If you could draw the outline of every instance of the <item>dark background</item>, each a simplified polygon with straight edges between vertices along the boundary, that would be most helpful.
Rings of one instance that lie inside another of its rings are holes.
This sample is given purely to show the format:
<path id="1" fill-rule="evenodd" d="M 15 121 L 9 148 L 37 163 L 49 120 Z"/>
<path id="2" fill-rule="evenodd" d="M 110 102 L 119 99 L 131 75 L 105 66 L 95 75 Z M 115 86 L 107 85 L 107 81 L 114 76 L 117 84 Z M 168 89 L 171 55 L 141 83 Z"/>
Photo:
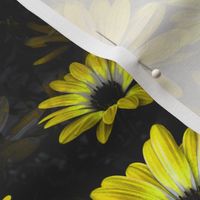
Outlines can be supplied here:
<path id="1" fill-rule="evenodd" d="M 116 174 L 124 174 L 127 166 L 132 162 L 143 161 L 142 152 L 142 145 L 149 137 L 149 131 L 152 124 L 156 123 L 160 123 L 166 126 L 173 134 L 180 144 L 185 126 L 157 104 L 154 103 L 148 106 L 142 107 L 136 110 L 122 111 L 118 114 L 110 139 L 106 145 L 102 145 L 97 142 L 95 132 L 95 128 L 84 134 L 71 143 L 64 145 L 58 144 L 58 134 L 62 127 L 52 128 L 46 131 L 41 139 L 40 145 L 35 152 L 31 154 L 25 159 L 19 162 L 3 164 L 0 169 L 0 198 L 4 195 L 9 193 L 13 195 L 13 200 L 42 200 L 46 199 L 51 200 L 88 200 L 91 190 L 99 186 L 101 181 L 104 177 Z M 27 22 L 33 22 L 44 23 L 24 8 L 15 0 L 0 0 L 0 96 L 7 96 L 10 106 L 10 115 L 8 121 L 7 126 L 11 126 L 13 122 L 18 120 L 28 112 L 36 108 L 39 103 L 48 97 L 41 85 L 57 78 L 61 74 L 65 74 L 68 70 L 69 64 L 74 61 L 83 62 L 87 53 L 72 43 L 69 43 L 69 48 L 67 52 L 55 60 L 47 64 L 35 67 L 32 64 L 37 58 L 49 51 L 50 48 L 54 48 L 53 44 L 46 48 L 36 49 L 32 49 L 23 45 L 26 39 L 36 35 L 33 31 L 27 28 Z M 16 151 L 22 148 L 25 152 L 27 149 L 22 146 L 17 146 Z M 42 128 L 39 128 L 37 133 L 42 132 Z M 40 137 L 36 133 L 34 137 Z M 0 137 L 1 143 L 4 139 Z M 0 159 L 0 163 L 5 162 Z"/>

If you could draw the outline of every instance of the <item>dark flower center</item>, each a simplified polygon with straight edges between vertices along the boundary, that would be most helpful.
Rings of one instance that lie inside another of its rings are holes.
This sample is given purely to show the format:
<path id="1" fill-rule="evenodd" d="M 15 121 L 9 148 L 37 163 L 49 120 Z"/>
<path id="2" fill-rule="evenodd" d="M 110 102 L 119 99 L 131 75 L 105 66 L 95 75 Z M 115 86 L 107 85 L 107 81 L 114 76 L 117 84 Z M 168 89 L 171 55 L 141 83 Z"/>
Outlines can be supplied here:
<path id="1" fill-rule="evenodd" d="M 98 88 L 97 88 L 91 96 L 91 103 L 94 108 L 98 110 L 105 110 L 110 106 L 111 106 L 116 103 L 120 98 L 124 97 L 125 93 L 124 93 L 120 84 L 116 82 L 110 81 L 109 82 Z"/>
<path id="2" fill-rule="evenodd" d="M 191 189 L 190 192 L 185 193 L 185 197 L 180 197 L 179 200 L 200 200 L 200 190 L 196 191 Z"/>

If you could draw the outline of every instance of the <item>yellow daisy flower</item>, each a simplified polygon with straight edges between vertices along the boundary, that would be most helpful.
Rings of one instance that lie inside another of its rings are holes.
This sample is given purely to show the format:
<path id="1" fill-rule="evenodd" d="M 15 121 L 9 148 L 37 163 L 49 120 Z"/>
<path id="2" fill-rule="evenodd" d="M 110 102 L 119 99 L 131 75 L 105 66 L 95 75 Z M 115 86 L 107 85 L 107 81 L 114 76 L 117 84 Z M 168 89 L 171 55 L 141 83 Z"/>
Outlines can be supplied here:
<path id="1" fill-rule="evenodd" d="M 153 125 L 150 132 L 150 139 L 143 145 L 143 153 L 146 164 L 140 163 L 133 163 L 126 169 L 126 176 L 112 176 L 103 180 L 101 187 L 95 190 L 91 194 L 91 198 L 94 200 L 163 200 L 200 200 L 200 154 L 200 135 L 188 128 L 185 132 L 183 138 L 182 145 L 179 147 L 171 134 L 163 125 Z"/>
<path id="2" fill-rule="evenodd" d="M 30 47 L 33 48 L 42 48 L 47 46 L 48 44 L 53 43 L 60 43 L 61 45 L 40 58 L 33 63 L 35 66 L 44 64 L 49 62 L 56 58 L 65 52 L 68 48 L 68 43 L 69 41 L 65 37 L 48 25 L 44 25 L 35 23 L 29 23 L 28 26 L 31 29 L 43 35 L 41 35 L 28 39 L 25 43 L 25 45 Z"/>
<path id="3" fill-rule="evenodd" d="M 50 87 L 57 92 L 62 92 L 66 94 L 51 98 L 42 102 L 39 106 L 40 109 L 46 109 L 60 107 L 67 107 L 53 113 L 42 119 L 40 123 L 44 122 L 48 120 L 44 127 L 48 128 L 71 119 L 76 118 L 64 128 L 60 135 L 59 139 L 60 143 L 67 143 L 73 140 L 84 132 L 98 124 L 97 127 L 96 134 L 97 138 L 100 143 L 106 143 L 110 135 L 118 109 L 135 109 L 139 106 L 147 105 L 153 101 L 151 97 L 137 84 L 133 85 L 133 78 L 121 67 L 113 61 L 109 61 L 99 57 L 89 54 L 86 58 L 85 65 L 75 62 L 70 65 L 69 69 L 70 73 L 65 76 L 63 80 L 57 80 L 50 83 Z"/>

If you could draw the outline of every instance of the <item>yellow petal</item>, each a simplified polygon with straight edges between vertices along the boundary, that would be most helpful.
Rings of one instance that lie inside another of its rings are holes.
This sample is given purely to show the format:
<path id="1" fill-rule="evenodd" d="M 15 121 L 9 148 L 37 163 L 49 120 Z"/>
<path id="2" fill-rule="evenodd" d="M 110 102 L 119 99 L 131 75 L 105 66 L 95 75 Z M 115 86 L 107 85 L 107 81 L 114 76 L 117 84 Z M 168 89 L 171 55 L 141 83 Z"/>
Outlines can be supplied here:
<path id="1" fill-rule="evenodd" d="M 113 125 L 112 124 L 110 125 L 104 123 L 103 120 L 101 120 L 97 128 L 96 134 L 97 138 L 100 143 L 105 144 L 107 142 L 112 130 Z"/>
<path id="2" fill-rule="evenodd" d="M 13 139 L 19 139 L 29 131 L 30 131 L 31 127 L 32 129 L 34 125 L 36 125 L 39 120 L 39 119 L 42 114 L 42 112 L 38 109 L 36 109 L 28 113 L 19 120 L 15 126 L 14 125 L 10 131 L 10 135 L 12 138 Z"/>
<path id="3" fill-rule="evenodd" d="M 88 56 L 86 58 L 85 64 L 91 68 L 98 76 L 100 76 L 106 80 L 107 80 L 108 71 L 108 67 L 107 60 L 104 59 L 96 56 L 92 54 L 88 54 Z"/>
<path id="4" fill-rule="evenodd" d="M 126 171 L 126 176 L 132 178 L 133 178 L 144 181 L 150 183 L 155 186 L 161 189 L 167 193 L 166 189 L 158 182 L 150 171 L 148 167 L 146 167 L 148 166 L 142 163 L 131 163 L 133 164 L 129 165 Z"/>
<path id="5" fill-rule="evenodd" d="M 75 78 L 80 81 L 87 83 L 95 84 L 94 83 L 96 82 L 92 71 L 86 66 L 82 64 L 75 62 L 71 64 L 69 68 L 70 68 L 70 72 L 74 78 Z"/>
<path id="6" fill-rule="evenodd" d="M 179 149 L 183 152 L 184 152 L 183 148 L 183 144 L 182 143 L 179 147 Z"/>
<path id="7" fill-rule="evenodd" d="M 137 97 L 136 96 L 133 96 L 129 97 L 125 97 L 118 100 L 117 104 L 119 108 L 124 109 L 136 109 L 138 107 L 139 103 L 139 101 Z"/>
<path id="8" fill-rule="evenodd" d="M 63 144 L 67 143 L 73 140 L 77 137 L 84 132 L 88 130 L 94 126 L 99 122 L 102 117 L 103 112 L 101 111 L 93 113 L 89 114 L 88 114 L 76 120 L 65 127 L 61 133 L 59 137 L 59 142 Z"/>
<path id="9" fill-rule="evenodd" d="M 123 82 L 123 78 L 124 68 L 118 64 L 116 62 L 115 69 L 115 80 L 113 80 L 121 84 L 122 86 Z"/>
<path id="10" fill-rule="evenodd" d="M 168 196 L 165 193 L 165 192 L 147 182 L 122 176 L 112 176 L 103 180 L 102 184 L 102 188 L 97 189 L 92 192 L 91 194 L 91 198 L 95 200 L 123 200 L 153 200 L 168 200 Z"/>
<path id="11" fill-rule="evenodd" d="M 46 45 L 44 37 L 47 37 L 45 36 L 37 36 L 39 37 L 35 37 L 28 39 L 25 43 L 25 45 L 32 48 L 39 48 L 47 46 L 47 43 Z"/>
<path id="12" fill-rule="evenodd" d="M 17 140 L 11 143 L 7 144 L 6 144 L 1 148 L 0 157 L 1 161 L 6 161 L 10 160 L 13 163 L 19 162 L 25 159 L 31 155 L 31 154 L 37 150 L 40 144 L 40 138 L 36 138 L 30 137 L 29 138 L 25 138 L 20 140 Z"/>
<path id="13" fill-rule="evenodd" d="M 120 189 L 106 188 L 98 188 L 92 192 L 90 196 L 92 200 L 127 200 L 161 200 L 160 196 L 159 198 L 158 198 L 151 196 L 153 195 L 148 195 L 146 192 L 134 191 Z"/>
<path id="14" fill-rule="evenodd" d="M 179 148 L 171 134 L 164 126 L 160 125 L 153 125 L 150 132 L 152 148 L 153 148 L 158 158 L 164 167 L 166 171 L 172 178 L 176 184 L 177 184 L 186 190 L 186 191 L 192 189 L 190 188 L 196 189 L 194 184 L 193 186 L 194 180 L 190 167 L 188 163 L 184 154 Z"/>
<path id="15" fill-rule="evenodd" d="M 150 182 L 152 181 L 148 181 L 149 180 L 151 180 L 153 178 L 155 180 L 152 174 L 149 170 L 146 164 L 140 163 L 136 163 L 138 162 L 134 163 L 133 163 L 129 165 L 126 171 L 126 176 L 131 178 L 135 178 L 143 180 L 147 180 L 148 183 L 149 182 Z"/>
<path id="16" fill-rule="evenodd" d="M 39 124 L 40 124 L 56 116 L 61 115 L 67 112 L 77 110 L 84 108 L 86 108 L 86 105 L 76 105 L 74 106 L 70 106 L 66 108 L 59 110 L 48 115 L 39 122 Z"/>
<path id="17" fill-rule="evenodd" d="M 33 63 L 34 66 L 41 65 L 49 62 L 56 58 L 67 50 L 69 48 L 66 46 L 62 46 L 64 47 L 60 47 L 52 51 L 46 55 L 40 58 Z"/>
<path id="18" fill-rule="evenodd" d="M 196 133 L 190 129 L 188 128 L 185 132 L 183 138 L 183 148 L 184 154 L 185 154 L 188 161 L 193 172 L 193 174 L 195 178 L 196 182 L 199 186 L 200 183 L 199 176 L 199 170 L 198 163 L 199 159 L 197 154 L 198 150 L 196 149 L 200 149 L 200 136 Z"/>
<path id="19" fill-rule="evenodd" d="M 116 63 L 112 61 L 108 61 L 108 65 L 111 77 L 111 80 L 118 83 L 118 84 L 123 85 L 124 80 L 123 79 L 123 74 L 124 70 L 121 66 Z M 124 87 L 125 89 L 125 86 Z"/>
<path id="20" fill-rule="evenodd" d="M 26 45 L 33 48 L 43 47 L 46 46 L 47 43 L 52 42 L 64 42 L 68 41 L 64 36 L 60 35 L 46 35 L 44 36 L 40 36 L 31 38 L 26 41 L 25 45 Z"/>
<path id="21" fill-rule="evenodd" d="M 89 100 L 84 97 L 78 94 L 65 94 L 67 95 L 62 95 L 55 97 L 50 98 L 46 100 L 39 104 L 39 108 L 41 109 L 45 109 L 58 107 L 74 105 L 84 103 L 88 101 Z"/>
<path id="22" fill-rule="evenodd" d="M 9 114 L 9 103 L 7 98 L 3 96 L 4 97 L 0 97 L 0 131 L 1 133 L 4 128 L 7 122 L 7 121 Z"/>
<path id="23" fill-rule="evenodd" d="M 65 42 L 69 41 L 68 40 L 67 38 L 60 34 L 58 35 L 48 34 L 50 35 L 43 36 L 35 37 L 36 41 L 38 38 L 41 42 L 43 38 L 43 42 L 47 43 L 54 42 L 62 42 L 60 43 Z"/>
<path id="24" fill-rule="evenodd" d="M 49 85 L 50 84 L 44 83 L 41 85 L 41 87 L 45 93 L 46 93 L 48 97 L 52 97 L 56 95 L 57 93 L 50 88 Z"/>
<path id="25" fill-rule="evenodd" d="M 8 195 L 4 197 L 3 200 L 11 200 L 12 199 L 11 195 Z"/>
<path id="26" fill-rule="evenodd" d="M 75 81 L 71 81 L 55 80 L 57 81 L 53 81 L 50 83 L 50 87 L 54 90 L 58 92 L 73 93 L 91 93 L 90 89 L 87 86 L 87 85 L 77 80 Z"/>
<path id="27" fill-rule="evenodd" d="M 77 84 L 77 87 L 83 87 L 83 88 L 87 87 L 91 89 L 94 88 L 92 89 L 96 88 L 96 86 L 91 84 L 86 84 L 89 83 L 85 80 L 86 81 L 81 81 L 72 76 L 73 75 L 69 73 L 64 76 L 64 80 L 68 82 L 68 83 L 73 85 L 74 88 Z"/>
<path id="28" fill-rule="evenodd" d="M 50 26 L 48 25 L 38 24 L 34 22 L 31 22 L 27 24 L 28 27 L 33 30 L 41 33 L 46 33 L 47 34 L 52 31 L 55 30 Z"/>
<path id="29" fill-rule="evenodd" d="M 139 105 L 145 105 L 149 104 L 153 102 L 153 100 L 142 87 L 137 84 L 131 88 L 128 92 L 126 96 L 127 97 L 136 96 L 139 100 Z"/>
<path id="30" fill-rule="evenodd" d="M 75 78 L 69 73 L 67 73 L 64 77 L 65 82 L 66 81 L 73 82 L 77 82 L 78 80 L 79 83 L 83 83 L 84 85 L 86 84 L 82 82 Z"/>
<path id="31" fill-rule="evenodd" d="M 111 76 L 111 79 L 114 80 L 115 78 L 116 64 L 114 61 L 108 60 L 108 65 Z"/>
<path id="32" fill-rule="evenodd" d="M 65 112 L 61 114 L 57 115 L 51 119 L 46 123 L 44 127 L 45 129 L 53 126 L 66 121 L 71 119 L 82 115 L 88 113 L 92 111 L 92 109 L 79 109 L 77 110 L 73 110 L 66 112 Z"/>
<path id="33" fill-rule="evenodd" d="M 133 77 L 125 70 L 123 70 L 123 76 L 122 87 L 123 91 L 126 91 L 129 86 L 133 80 Z"/>
<path id="34" fill-rule="evenodd" d="M 113 124 L 117 111 L 117 105 L 115 104 L 112 106 L 111 106 L 104 112 L 103 117 L 103 122 L 107 124 Z"/>
<path id="35" fill-rule="evenodd" d="M 177 197 L 184 195 L 184 194 L 176 184 L 167 172 L 161 162 L 158 158 L 153 148 L 152 147 L 150 139 L 149 141 L 145 142 L 144 146 L 143 147 L 143 152 L 144 158 L 147 164 L 148 168 L 149 168 L 153 175 L 166 189 Z"/>

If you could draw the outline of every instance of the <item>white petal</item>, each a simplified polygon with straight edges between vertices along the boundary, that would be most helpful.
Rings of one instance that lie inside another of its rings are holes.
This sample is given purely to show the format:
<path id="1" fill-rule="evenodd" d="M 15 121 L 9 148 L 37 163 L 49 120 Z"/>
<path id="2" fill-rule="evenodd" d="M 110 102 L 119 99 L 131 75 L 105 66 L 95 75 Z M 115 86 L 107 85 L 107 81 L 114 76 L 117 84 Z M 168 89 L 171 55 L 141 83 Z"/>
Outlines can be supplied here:
<path id="1" fill-rule="evenodd" d="M 109 3 L 105 0 L 101 1 L 103 2 L 98 1 L 100 3 L 96 3 L 97 1 L 93 2 L 97 5 L 93 4 L 92 7 L 93 11 L 91 13 L 95 20 L 96 26 L 97 27 L 99 32 L 112 41 L 118 44 L 120 43 L 127 29 L 127 27 L 129 23 L 131 11 L 131 7 L 130 0 L 115 0 L 110 6 Z"/>
<path id="2" fill-rule="evenodd" d="M 107 15 L 102 13 L 108 13 L 111 8 L 111 6 L 109 2 L 107 1 L 109 0 L 93 0 L 93 1 L 90 7 L 90 10 L 89 10 L 94 21 L 96 26 L 96 31 L 100 32 L 101 34 L 105 35 L 105 25 L 107 22 Z"/>
<path id="3" fill-rule="evenodd" d="M 133 18 L 129 26 L 129 30 L 124 42 L 123 43 L 124 46 L 128 46 L 130 45 L 129 49 L 135 49 L 141 46 L 145 42 L 149 39 L 159 26 L 163 19 L 165 14 L 165 8 L 162 4 L 158 3 L 148 3 L 140 9 L 138 11 L 136 14 Z"/>
<path id="4" fill-rule="evenodd" d="M 71 1 L 67 3 L 67 1 L 64 6 L 64 11 L 63 15 L 69 20 L 76 25 L 81 29 L 90 33 L 91 33 L 94 28 L 94 23 L 92 18 L 90 14 L 83 4 L 79 1 L 75 1 L 71 2 Z"/>
<path id="5" fill-rule="evenodd" d="M 188 31 L 180 29 L 173 29 L 169 31 L 161 34 L 157 36 L 148 42 L 138 51 L 138 55 L 141 61 L 146 64 L 149 65 L 157 63 L 169 58 L 174 55 L 191 41 L 191 35 Z"/>

